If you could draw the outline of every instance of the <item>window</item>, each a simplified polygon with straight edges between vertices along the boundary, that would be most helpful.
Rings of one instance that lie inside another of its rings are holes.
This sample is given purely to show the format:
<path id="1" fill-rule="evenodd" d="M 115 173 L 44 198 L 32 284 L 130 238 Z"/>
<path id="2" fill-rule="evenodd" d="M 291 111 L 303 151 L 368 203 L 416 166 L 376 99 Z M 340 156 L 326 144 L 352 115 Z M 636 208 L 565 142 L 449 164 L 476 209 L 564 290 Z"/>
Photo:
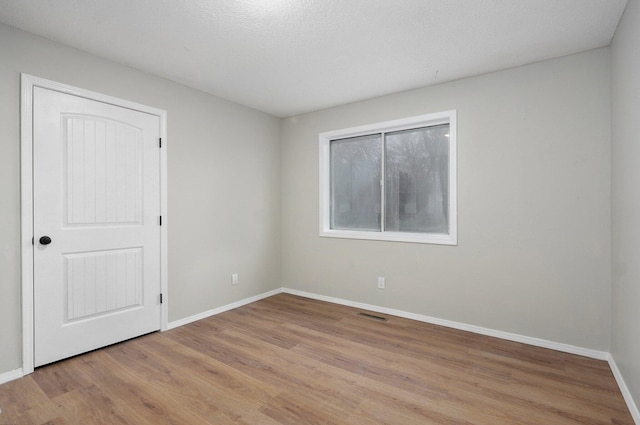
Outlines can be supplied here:
<path id="1" fill-rule="evenodd" d="M 426 115 L 323 133 L 319 135 L 320 153 L 320 235 L 327 237 L 384 240 L 453 245 L 457 245 L 456 217 L 456 111 L 446 111 L 441 113 Z"/>

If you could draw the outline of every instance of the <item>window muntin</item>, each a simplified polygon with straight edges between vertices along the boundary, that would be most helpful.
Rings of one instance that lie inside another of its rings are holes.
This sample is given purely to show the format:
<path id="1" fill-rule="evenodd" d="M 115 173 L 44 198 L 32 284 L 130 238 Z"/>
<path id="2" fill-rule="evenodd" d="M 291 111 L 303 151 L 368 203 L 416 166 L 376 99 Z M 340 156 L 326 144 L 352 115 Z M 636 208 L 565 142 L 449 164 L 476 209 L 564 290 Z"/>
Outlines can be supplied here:
<path id="1" fill-rule="evenodd" d="M 456 212 L 456 143 L 455 110 L 427 115 L 320 134 L 320 236 L 401 241 L 457 245 Z"/>

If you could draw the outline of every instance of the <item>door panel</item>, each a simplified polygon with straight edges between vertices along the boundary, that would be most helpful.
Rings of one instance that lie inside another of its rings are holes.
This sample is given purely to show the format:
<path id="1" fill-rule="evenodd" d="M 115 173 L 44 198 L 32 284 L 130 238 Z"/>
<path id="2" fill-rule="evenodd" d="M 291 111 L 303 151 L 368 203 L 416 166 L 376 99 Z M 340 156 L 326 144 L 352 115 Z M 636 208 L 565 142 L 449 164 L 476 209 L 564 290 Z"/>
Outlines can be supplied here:
<path id="1" fill-rule="evenodd" d="M 121 224 L 125 223 L 142 224 L 142 134 L 141 130 L 121 123 L 87 116 L 76 116 L 64 114 L 62 118 L 62 124 L 64 131 L 64 157 L 63 173 L 67 174 L 64 185 L 66 225 Z"/>
<path id="2" fill-rule="evenodd" d="M 158 145 L 161 120 L 158 116 L 48 89 L 33 87 L 33 125 L 34 266 L 34 336 L 35 366 L 41 365 L 160 329 L 160 157 Z M 39 244 L 39 237 L 49 235 L 52 241 L 49 245 Z"/>
<path id="3" fill-rule="evenodd" d="M 143 247 L 116 250 L 91 252 L 85 253 L 63 254 L 64 264 L 63 279 L 64 299 L 65 303 L 63 323 L 68 323 L 76 320 L 108 314 L 120 310 L 142 307 L 142 295 L 143 291 L 142 282 L 142 267 Z"/>

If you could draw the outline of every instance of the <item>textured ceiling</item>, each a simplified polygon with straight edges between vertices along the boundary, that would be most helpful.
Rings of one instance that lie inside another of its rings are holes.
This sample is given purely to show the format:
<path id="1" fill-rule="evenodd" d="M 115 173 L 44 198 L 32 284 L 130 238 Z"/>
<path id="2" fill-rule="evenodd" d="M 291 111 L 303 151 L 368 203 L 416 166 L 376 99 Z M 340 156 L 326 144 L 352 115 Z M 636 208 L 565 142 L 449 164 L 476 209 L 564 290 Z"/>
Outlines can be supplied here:
<path id="1" fill-rule="evenodd" d="M 470 76 L 609 45 L 627 0 L 0 0 L 0 21 L 39 35 L 281 117 L 294 115 L 372 97 Z"/>

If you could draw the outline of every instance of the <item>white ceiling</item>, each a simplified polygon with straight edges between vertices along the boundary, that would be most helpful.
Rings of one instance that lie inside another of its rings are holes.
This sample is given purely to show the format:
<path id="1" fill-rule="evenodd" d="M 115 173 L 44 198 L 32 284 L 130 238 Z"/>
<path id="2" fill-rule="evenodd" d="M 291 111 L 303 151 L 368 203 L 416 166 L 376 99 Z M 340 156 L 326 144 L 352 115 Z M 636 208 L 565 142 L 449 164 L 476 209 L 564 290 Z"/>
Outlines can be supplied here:
<path id="1" fill-rule="evenodd" d="M 290 116 L 363 99 L 479 74 L 604 46 L 610 43 L 627 0 L 47 0 L 0 0 L 0 21 L 39 35 L 281 117 Z"/>

